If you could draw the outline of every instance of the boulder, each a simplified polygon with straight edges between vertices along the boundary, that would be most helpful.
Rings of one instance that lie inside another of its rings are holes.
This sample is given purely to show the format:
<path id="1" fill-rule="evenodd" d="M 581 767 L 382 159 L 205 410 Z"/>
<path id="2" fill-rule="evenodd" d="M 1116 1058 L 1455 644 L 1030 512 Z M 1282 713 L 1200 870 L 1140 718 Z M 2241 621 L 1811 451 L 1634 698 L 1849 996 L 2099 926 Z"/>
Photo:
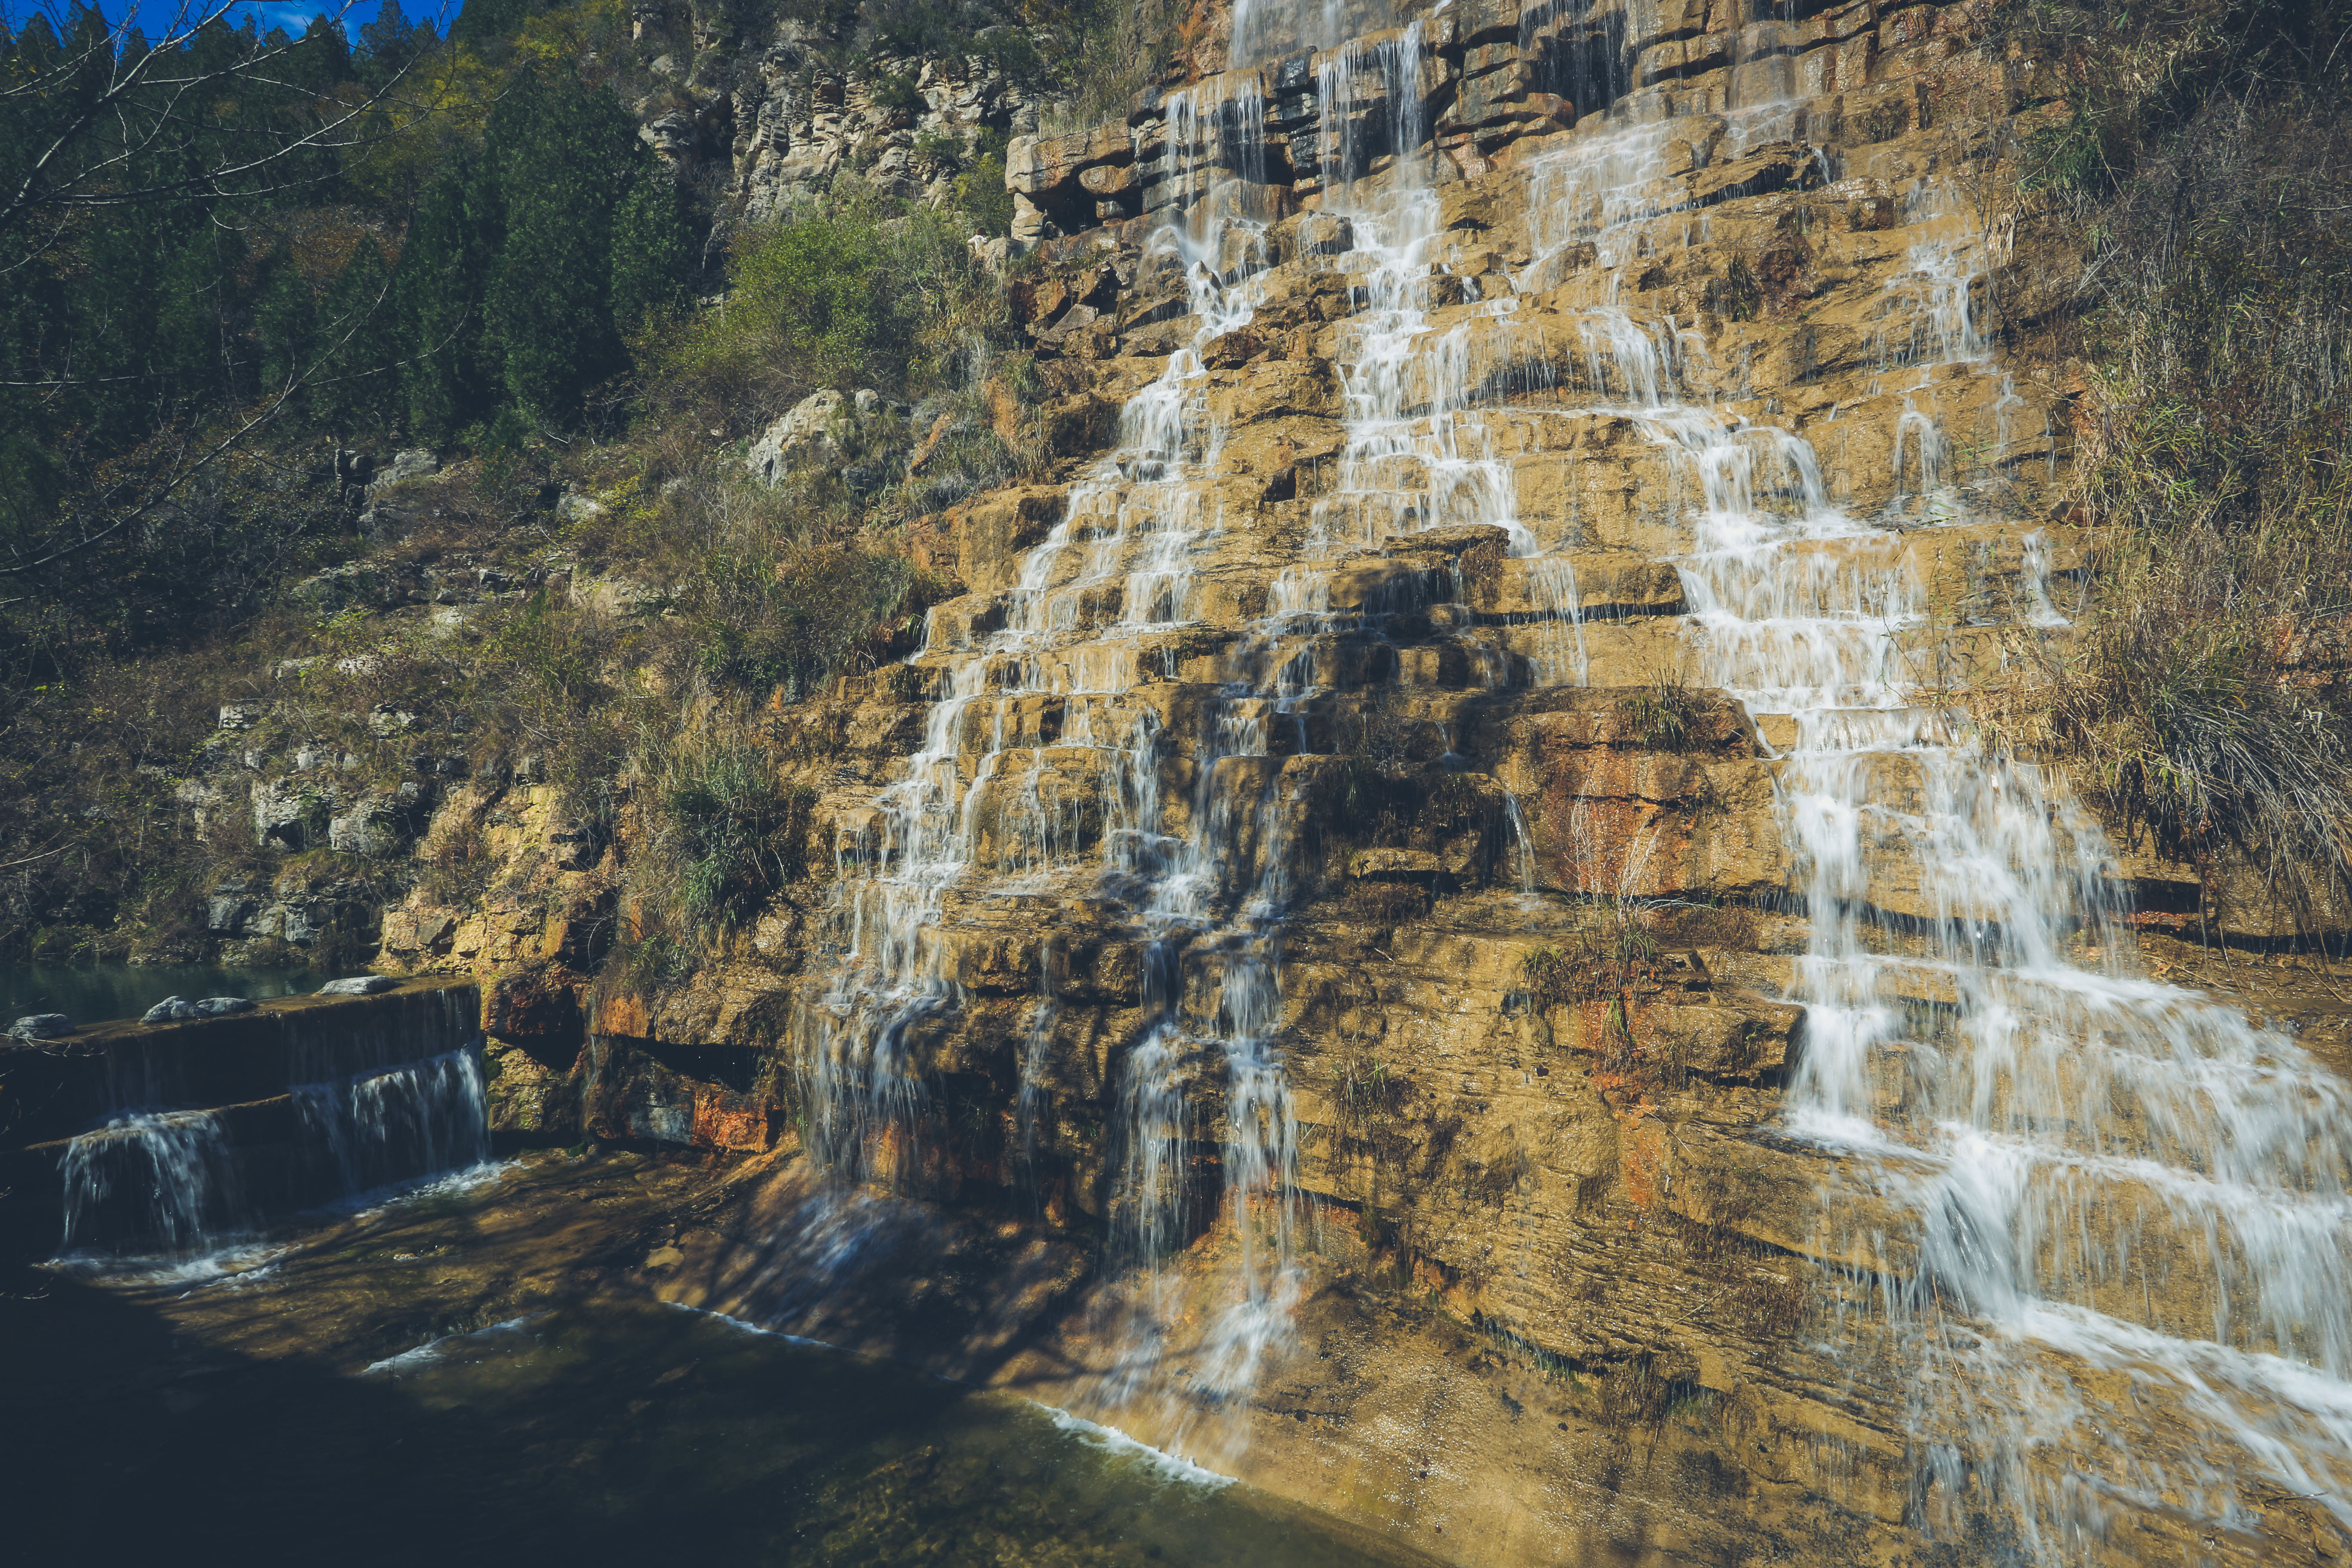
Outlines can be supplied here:
<path id="1" fill-rule="evenodd" d="M 406 449 L 396 452 L 391 461 L 375 471 L 368 489 L 371 496 L 378 495 L 394 486 L 436 474 L 440 470 L 440 465 L 435 454 L 425 449 Z"/>
<path id="2" fill-rule="evenodd" d="M 352 563 L 327 569 L 296 584 L 291 591 L 294 597 L 321 615 L 333 615 L 352 607 L 374 608 L 392 602 L 395 588 L 377 571 L 364 564 Z"/>
<path id="3" fill-rule="evenodd" d="M 776 485 L 795 469 L 838 462 L 844 455 L 835 435 L 844 423 L 856 424 L 887 412 L 905 412 L 905 405 L 895 404 L 869 387 L 848 394 L 829 388 L 811 395 L 770 426 L 753 444 L 747 455 L 746 465 L 752 477 L 766 485 Z"/>
<path id="4" fill-rule="evenodd" d="M 252 792 L 252 820 L 257 839 L 296 849 L 312 847 L 330 826 L 335 807 L 339 805 L 335 784 L 289 776 L 257 784 Z"/>
<path id="5" fill-rule="evenodd" d="M 1353 249 L 1355 243 L 1352 222 L 1344 216 L 1321 213 L 1310 213 L 1300 216 L 1297 237 L 1297 250 L 1301 256 L 1338 256 Z"/>
<path id="6" fill-rule="evenodd" d="M 229 1016 L 253 1011 L 256 1005 L 248 998 L 222 996 L 193 1001 L 174 994 L 156 1004 L 142 1015 L 141 1023 L 153 1025 Z"/>
<path id="7" fill-rule="evenodd" d="M 356 855 L 377 856 L 394 852 L 405 844 L 407 837 L 399 812 L 388 803 L 378 800 L 362 801 L 350 812 L 331 816 L 329 825 L 329 844 L 336 851 Z"/>
<path id="8" fill-rule="evenodd" d="M 19 1016 L 6 1031 L 12 1037 L 27 1041 L 57 1038 L 72 1032 L 73 1026 L 67 1015 L 53 1013 Z"/>
<path id="9" fill-rule="evenodd" d="M 332 980 L 320 986 L 317 995 L 371 995 L 391 989 L 398 983 L 393 977 L 378 974 L 369 974 Z"/>

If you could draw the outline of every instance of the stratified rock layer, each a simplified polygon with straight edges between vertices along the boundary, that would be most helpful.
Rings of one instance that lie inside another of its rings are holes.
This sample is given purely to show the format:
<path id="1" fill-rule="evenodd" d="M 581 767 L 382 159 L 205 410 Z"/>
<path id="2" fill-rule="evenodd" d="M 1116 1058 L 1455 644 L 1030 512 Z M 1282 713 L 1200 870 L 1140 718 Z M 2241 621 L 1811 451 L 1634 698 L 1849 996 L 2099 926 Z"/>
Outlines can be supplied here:
<path id="1" fill-rule="evenodd" d="M 917 548 L 963 590 L 934 609 L 924 652 L 775 717 L 778 766 L 815 792 L 807 879 L 685 984 L 585 989 L 598 874 L 574 856 L 542 906 L 398 911 L 384 923 L 389 959 L 485 971 L 506 1124 L 754 1150 L 793 1144 L 836 1180 L 1094 1234 L 1106 1264 L 1097 1300 L 1005 1377 L 1284 1491 L 1371 1515 L 1462 1561 L 1797 1559 L 2265 1557 L 2337 1549 L 2322 1493 L 2351 1462 L 2322 1398 L 2297 1405 L 2263 1356 L 2339 1373 L 2341 1286 L 2288 1289 L 2342 1246 L 2323 1211 L 2344 1184 L 2338 1086 L 2277 1036 L 2117 970 L 2116 894 L 2181 887 L 2184 870 L 2117 858 L 2053 780 L 1979 753 L 1957 714 L 2026 638 L 2063 638 L 2080 599 L 2080 534 L 2056 513 L 2078 381 L 2001 357 L 2060 291 L 2064 226 L 2008 195 L 1996 132 L 2033 129 L 2032 81 L 1982 51 L 1970 7 L 1837 5 L 1789 20 L 1696 4 L 1527 8 L 1488 1 L 1344 22 L 1340 37 L 1237 13 L 1235 68 L 1137 102 L 1126 121 L 1013 146 L 1017 240 L 1040 251 L 1013 287 L 1045 391 L 1027 418 L 1065 459 L 1053 481 L 989 493 L 926 526 Z M 549 795 L 522 789 L 503 811 L 512 856 L 566 844 Z M 1456 1386 L 1456 1355 L 1508 1372 Z"/>

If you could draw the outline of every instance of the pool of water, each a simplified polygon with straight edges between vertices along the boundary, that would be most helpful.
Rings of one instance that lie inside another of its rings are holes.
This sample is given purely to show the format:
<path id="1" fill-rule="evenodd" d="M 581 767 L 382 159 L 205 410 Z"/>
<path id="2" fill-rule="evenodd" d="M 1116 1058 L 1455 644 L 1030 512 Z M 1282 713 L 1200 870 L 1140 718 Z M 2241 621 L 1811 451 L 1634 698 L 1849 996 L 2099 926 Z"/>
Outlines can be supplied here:
<path id="1" fill-rule="evenodd" d="M 332 975 L 304 970 L 238 970 L 199 965 L 0 965 L 0 1029 L 17 1017 L 35 1013 L 63 1013 L 78 1025 L 138 1016 L 156 1003 L 175 994 L 195 999 L 228 994 L 258 1000 L 313 991 Z"/>
<path id="2" fill-rule="evenodd" d="M 299 1356 L 248 1362 L 174 1332 L 119 1300 L 52 1275 L 56 1299 L 17 1304 L 55 1318 L 44 1352 L 18 1342 L 0 1350 L 0 1367 L 19 1361 L 16 1390 L 0 1379 L 0 1455 L 16 1448 L 11 1531 L 31 1560 L 79 1544 L 118 1563 L 221 1555 L 244 1563 L 451 1564 L 820 1564 L 826 1568 L 1428 1568 L 1431 1560 L 1358 1528 L 1214 1478 L 1005 1393 L 987 1392 L 641 1298 L 597 1296 L 467 1333 L 435 1339 L 362 1370 L 333 1371 Z"/>
<path id="3" fill-rule="evenodd" d="M 404 1395 L 412 1495 L 480 1496 L 466 1533 L 525 1548 L 558 1521 L 593 1520 L 603 1555 L 666 1560 L 689 1536 L 698 1560 L 883 1568 L 925 1563 L 1284 1565 L 1293 1568 L 1427 1563 L 1366 1533 L 1202 1472 L 1035 1405 L 752 1330 L 725 1319 L 639 1300 L 570 1308 L 436 1343 L 371 1368 L 365 1378 Z"/>

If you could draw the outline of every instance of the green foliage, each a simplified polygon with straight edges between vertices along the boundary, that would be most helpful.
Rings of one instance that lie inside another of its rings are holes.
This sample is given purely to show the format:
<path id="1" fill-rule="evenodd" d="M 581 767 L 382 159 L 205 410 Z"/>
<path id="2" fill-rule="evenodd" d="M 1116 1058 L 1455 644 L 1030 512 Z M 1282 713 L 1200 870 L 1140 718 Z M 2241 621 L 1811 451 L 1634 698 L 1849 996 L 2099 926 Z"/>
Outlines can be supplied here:
<path id="1" fill-rule="evenodd" d="M 1646 745 L 1664 751 L 1681 751 L 1695 741 L 1701 715 L 1699 702 L 1678 672 L 1660 671 L 1651 684 L 1619 700 L 1618 710 L 1627 724 Z"/>
<path id="2" fill-rule="evenodd" d="M 1054 131 L 1081 128 L 1123 113 L 1130 100 L 1150 84 L 1161 64 L 1182 39 L 1186 8 L 1181 0 L 1076 0 L 1066 5 L 1046 5 L 1042 19 L 1073 39 L 1067 86 L 1046 129 Z"/>
<path id="3" fill-rule="evenodd" d="M 716 554 L 683 604 L 698 637 L 698 663 L 704 673 L 722 682 L 763 691 L 781 688 L 787 700 L 796 700 L 845 664 L 906 595 L 913 576 L 905 558 L 844 544 L 772 552 L 755 550 Z"/>
<path id="4" fill-rule="evenodd" d="M 503 198 L 504 233 L 485 303 L 486 326 L 500 354 L 506 395 L 539 420 L 562 427 L 577 422 L 585 388 L 623 368 L 625 354 L 614 318 L 622 307 L 639 313 L 665 282 L 648 269 L 677 260 L 685 248 L 644 184 L 651 154 L 636 138 L 635 123 L 612 95 L 565 74 L 549 78 L 533 68 L 518 76 L 488 123 L 484 148 Z M 625 227 L 632 247 L 615 267 L 615 216 L 630 205 L 640 221 Z M 625 273 L 635 298 L 617 301 L 612 289 L 616 269 Z"/>
<path id="5" fill-rule="evenodd" d="M 2126 832 L 2209 868 L 2227 851 L 2268 872 L 2290 910 L 2309 913 L 2329 889 L 2352 885 L 2352 721 L 2347 719 L 2347 617 L 2352 614 L 2352 488 L 2344 476 L 2352 407 L 2352 121 L 2338 8 L 2310 3 L 2183 5 L 2121 13 L 2055 7 L 2036 14 L 2037 47 L 2069 90 L 2070 118 L 2034 146 L 2034 183 L 2077 203 L 2095 240 L 2082 334 L 2094 365 L 2099 430 L 2085 454 L 2080 495 L 2092 518 L 2114 526 L 2098 596 L 2071 658 L 2042 647 L 2032 715 L 2000 718 L 2014 740 L 2074 754 Z"/>
<path id="6" fill-rule="evenodd" d="M 914 74 L 898 73 L 886 70 L 876 74 L 870 89 L 872 100 L 877 107 L 888 110 L 905 112 L 918 111 L 925 106 Z"/>
<path id="7" fill-rule="evenodd" d="M 989 149 L 978 153 L 971 169 L 958 176 L 956 184 L 957 200 L 977 233 L 992 237 L 1008 235 L 1013 213 L 1013 195 L 1006 184 L 1006 166 L 1003 149 Z"/>
<path id="8" fill-rule="evenodd" d="M 739 923 L 754 916 L 777 889 L 800 876 L 805 868 L 804 845 L 814 792 L 778 782 L 766 757 L 742 744 L 722 742 L 688 752 L 677 760 L 662 783 L 658 804 L 661 850 L 677 866 L 678 909 L 693 921 L 723 925 Z"/>
<path id="9" fill-rule="evenodd" d="M 1738 254 L 1733 257 L 1717 295 L 1717 309 L 1726 319 L 1736 321 L 1750 321 L 1756 319 L 1763 301 L 1763 289 L 1746 254 Z"/>
<path id="10" fill-rule="evenodd" d="M 427 438 L 441 438 L 480 418 L 491 400 L 494 359 L 485 333 L 485 309 L 494 262 L 503 236 L 503 208 L 496 184 L 480 155 L 466 154 L 454 161 L 433 184 L 414 217 L 394 282 L 404 338 L 416 351 L 404 372 L 411 427 Z"/>
<path id="11" fill-rule="evenodd" d="M 39 575 L 37 588 L 119 631 L 184 636 L 190 623 L 131 585 L 163 584 L 214 627 L 251 610 L 264 584 L 234 575 L 313 523 L 309 513 L 247 514 L 246 498 L 278 487 L 212 471 L 222 442 L 287 465 L 286 451 L 418 439 L 444 445 L 509 406 L 558 431 L 583 422 L 588 391 L 627 369 L 626 339 L 650 316 L 681 310 L 697 258 L 681 198 L 608 89 L 523 61 L 503 95 L 478 65 L 452 59 L 393 7 L 362 30 L 356 57 L 332 24 L 315 22 L 302 38 L 216 24 L 199 30 L 143 89 L 53 147 L 77 100 L 100 89 L 110 37 L 97 11 L 73 13 L 74 46 L 98 50 L 79 74 L 56 69 L 60 46 L 45 20 L 0 41 L 0 186 L 58 201 L 88 195 L 76 180 L 163 195 L 76 208 L 65 224 L 39 213 L 1 233 L 0 402 L 0 562 L 40 562 L 68 542 L 76 558 Z M 416 93 L 366 110 L 375 140 L 341 166 L 334 152 L 304 142 L 406 68 L 421 65 Z M 461 78 L 499 98 L 478 147 L 467 146 L 468 117 L 426 110 Z M 412 206 L 378 175 L 429 144 L 439 170 Z M 197 113 L 168 84 L 192 71 L 215 72 Z"/>
<path id="12" fill-rule="evenodd" d="M 478 49 L 498 49 L 510 43 L 530 19 L 553 8 L 552 0 L 465 0 L 448 28 L 451 40 Z"/>
<path id="13" fill-rule="evenodd" d="M 637 329 L 648 316 L 677 311 L 688 303 L 685 282 L 695 268 L 695 247 L 682 193 L 654 159 L 639 157 L 627 195 L 614 216 L 611 254 L 611 317 L 614 329 L 625 336 Z"/>
<path id="14" fill-rule="evenodd" d="M 863 375 L 893 384 L 903 371 L 905 329 L 900 316 L 908 302 L 895 292 L 888 275 L 889 246 L 872 216 L 852 212 L 812 216 L 758 235 L 751 241 L 733 273 L 725 324 L 687 352 L 708 345 L 721 353 L 756 344 L 791 363 L 801 384 L 811 389 L 853 387 Z"/>
<path id="15" fill-rule="evenodd" d="M 965 383 L 973 352 L 1011 339 L 1002 291 L 971 260 L 961 226 L 946 215 L 926 209 L 904 216 L 845 180 L 829 207 L 746 232 L 737 246 L 725 304 L 695 317 L 664 352 L 648 391 L 648 406 L 659 416 L 740 435 L 757 429 L 816 390 L 865 385 L 914 396 Z"/>

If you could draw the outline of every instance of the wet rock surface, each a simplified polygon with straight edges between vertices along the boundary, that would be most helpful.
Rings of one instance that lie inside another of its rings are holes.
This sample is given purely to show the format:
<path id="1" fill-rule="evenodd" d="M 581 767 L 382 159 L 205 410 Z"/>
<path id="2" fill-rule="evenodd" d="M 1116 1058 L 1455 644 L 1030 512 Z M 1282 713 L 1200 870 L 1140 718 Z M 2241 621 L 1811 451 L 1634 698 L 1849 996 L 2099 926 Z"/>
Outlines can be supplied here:
<path id="1" fill-rule="evenodd" d="M 798 1342 L 653 1300 L 641 1282 L 677 1267 L 679 1239 L 728 1215 L 755 1173 L 711 1173 L 700 1159 L 612 1150 L 534 1158 L 467 1191 L 416 1196 L 178 1273 L 26 1271 L 0 1277 L 0 1402 L 11 1472 L 21 1488 L 11 1538 L 29 1552 L 67 1552 L 126 1485 L 142 1497 L 108 1533 L 121 1552 L 163 1555 L 205 1510 L 265 1510 L 282 1537 L 248 1549 L 263 1563 L 310 1555 L 317 1537 L 349 1531 L 341 1561 L 569 1562 L 660 1552 L 688 1527 L 698 1548 L 752 1562 L 814 1561 L 868 1568 L 956 1560 L 1133 1568 L 1158 1562 L 1363 1568 L 1430 1563 L 1391 1536 L 1182 1472 L 1103 1433 L 1071 1428 L 1022 1397 Z"/>
<path id="2" fill-rule="evenodd" d="M 693 974 L 596 977 L 630 841 L 590 834 L 527 773 L 430 784 L 405 818 L 339 790 L 326 763 L 219 769 L 194 810 L 250 811 L 260 833 L 479 838 L 495 890 L 385 911 L 382 963 L 482 981 L 491 1122 L 512 1141 L 618 1140 L 772 1162 L 701 1217 L 628 1239 L 638 1286 L 1043 1396 L 1296 1498 L 1358 1514 L 1454 1561 L 2313 1561 L 2341 1550 L 2343 1315 L 2344 1014 L 2300 973 L 2218 974 L 2176 951 L 2184 933 L 2271 943 L 2285 928 L 2259 876 L 2194 869 L 2111 844 L 2055 777 L 1982 750 L 1965 715 L 2028 645 L 2063 651 L 2094 541 L 2063 499 L 2083 377 L 2018 353 L 2076 255 L 2063 216 L 2027 198 L 1989 227 L 1981 191 L 2005 179 L 1995 127 L 2029 135 L 2063 108 L 1988 54 L 1968 6 L 1833 6 L 1797 19 L 1706 5 L 1236 12 L 1234 68 L 1147 94 L 1120 122 L 1014 140 L 1006 162 L 1026 264 L 1008 289 L 1039 381 L 1026 411 L 1055 471 L 924 520 L 919 563 L 953 579 L 918 655 L 774 714 L 775 771 L 811 796 L 798 880 Z M 738 174 L 777 206 L 845 153 L 905 139 L 869 86 L 791 73 L 780 52 Z M 310 931 L 300 901 L 224 885 L 220 930 Z M 839 395 L 782 421 L 761 462 L 821 461 Z M 925 73 L 926 114 L 961 114 L 970 81 Z M 635 603 L 629 584 L 567 584 L 575 602 Z"/>

